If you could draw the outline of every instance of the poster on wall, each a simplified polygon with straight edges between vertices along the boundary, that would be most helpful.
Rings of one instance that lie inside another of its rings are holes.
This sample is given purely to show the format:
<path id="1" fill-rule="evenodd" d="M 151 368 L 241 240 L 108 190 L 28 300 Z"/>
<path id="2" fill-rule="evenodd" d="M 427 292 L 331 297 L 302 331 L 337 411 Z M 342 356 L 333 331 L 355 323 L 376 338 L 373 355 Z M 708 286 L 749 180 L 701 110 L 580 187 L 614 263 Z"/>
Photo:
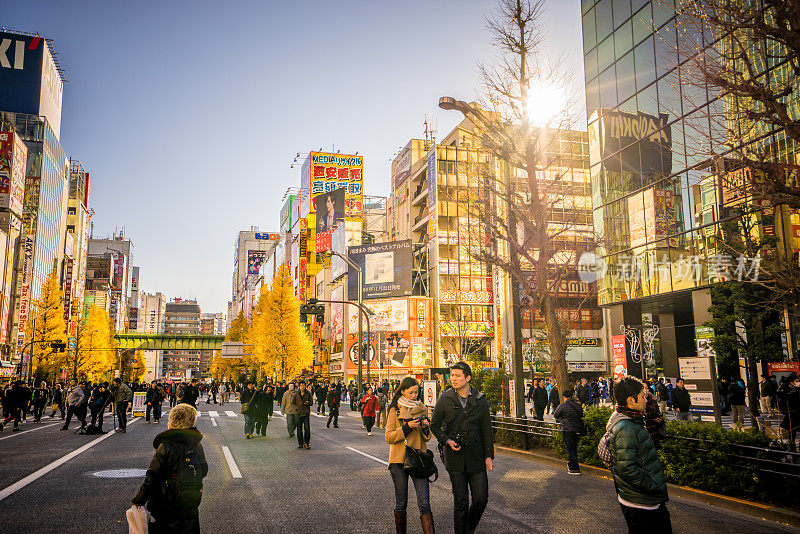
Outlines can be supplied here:
<path id="1" fill-rule="evenodd" d="M 376 313 L 369 318 L 371 332 L 388 332 L 407 331 L 409 328 L 409 312 L 407 299 L 376 300 L 369 304 L 370 309 Z M 359 314 L 357 306 L 348 306 L 349 327 L 348 332 L 355 332 L 358 328 Z"/>
<path id="2" fill-rule="evenodd" d="M 339 227 L 344 220 L 345 194 L 346 188 L 342 188 L 319 195 L 315 198 L 316 204 L 316 241 L 315 246 L 317 252 L 331 250 L 332 246 L 332 234 L 338 225 Z"/>
<path id="3" fill-rule="evenodd" d="M 358 155 L 335 154 L 318 152 L 311 152 L 305 161 L 301 170 L 301 199 L 300 204 L 301 216 L 305 217 L 311 213 L 315 213 L 320 205 L 318 196 L 340 189 L 345 188 L 344 209 L 344 217 L 348 220 L 361 220 L 363 208 L 363 157 Z"/>

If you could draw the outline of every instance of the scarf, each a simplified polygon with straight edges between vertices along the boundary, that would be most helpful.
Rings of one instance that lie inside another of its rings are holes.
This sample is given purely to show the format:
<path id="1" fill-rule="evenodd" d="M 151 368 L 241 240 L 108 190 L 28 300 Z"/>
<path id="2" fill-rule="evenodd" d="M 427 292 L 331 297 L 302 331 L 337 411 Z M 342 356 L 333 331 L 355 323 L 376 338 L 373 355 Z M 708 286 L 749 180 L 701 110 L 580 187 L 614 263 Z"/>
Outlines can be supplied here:
<path id="1" fill-rule="evenodd" d="M 637 410 L 630 409 L 626 406 L 617 406 L 616 409 L 617 412 L 630 418 L 636 422 L 640 424 L 644 424 L 644 413 Z"/>
<path id="2" fill-rule="evenodd" d="M 410 410 L 419 406 L 422 404 L 420 401 L 414 401 L 406 399 L 402 394 L 398 399 L 398 406 L 406 408 Z"/>

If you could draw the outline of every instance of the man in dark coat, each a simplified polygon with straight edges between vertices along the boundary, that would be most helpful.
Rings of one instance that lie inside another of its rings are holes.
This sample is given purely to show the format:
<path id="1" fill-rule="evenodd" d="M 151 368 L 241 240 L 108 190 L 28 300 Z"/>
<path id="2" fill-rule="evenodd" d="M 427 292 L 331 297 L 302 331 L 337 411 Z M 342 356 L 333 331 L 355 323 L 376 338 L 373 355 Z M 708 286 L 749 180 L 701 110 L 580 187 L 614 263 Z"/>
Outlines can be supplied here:
<path id="1" fill-rule="evenodd" d="M 332 384 L 328 387 L 327 401 L 329 409 L 329 417 L 327 423 L 327 427 L 330 428 L 331 422 L 332 420 L 334 428 L 338 428 L 339 407 L 341 402 L 341 396 L 337 387 Z"/>
<path id="2" fill-rule="evenodd" d="M 299 389 L 295 390 L 289 402 L 295 410 L 295 419 L 298 448 L 310 449 L 310 408 L 314 401 L 310 391 L 307 389 L 305 381 L 299 381 Z"/>
<path id="3" fill-rule="evenodd" d="M 99 383 L 90 396 L 89 406 L 91 417 L 91 424 L 102 431 L 104 411 L 110 401 L 110 391 L 109 391 L 106 383 Z"/>
<path id="4" fill-rule="evenodd" d="M 50 395 L 46 382 L 41 382 L 38 388 L 34 389 L 32 398 L 34 422 L 38 423 L 40 421 L 46 405 L 49 399 Z"/>
<path id="5" fill-rule="evenodd" d="M 256 394 L 254 399 L 255 409 L 254 418 L 255 416 L 255 434 L 265 436 L 270 416 L 273 414 L 274 400 L 273 386 L 270 384 L 265 384 Z"/>
<path id="6" fill-rule="evenodd" d="M 317 402 L 317 414 L 325 415 L 325 404 L 328 391 L 328 387 L 321 384 L 316 388 L 315 394 Z"/>
<path id="7" fill-rule="evenodd" d="M 9 421 L 13 419 L 14 423 L 13 431 L 20 431 L 19 424 L 21 420 L 22 410 L 22 406 L 29 401 L 25 398 L 26 393 L 23 380 L 18 380 L 12 387 L 7 389 L 4 398 L 4 408 L 7 412 L 7 416 L 0 424 L 0 432 Z"/>
<path id="8" fill-rule="evenodd" d="M 591 404 L 591 397 L 592 393 L 591 388 L 588 383 L 587 379 L 583 378 L 580 381 L 580 383 L 576 389 L 576 395 L 577 399 L 581 404 L 586 405 Z"/>
<path id="9" fill-rule="evenodd" d="M 676 383 L 677 387 L 672 390 L 672 406 L 677 413 L 677 420 L 691 421 L 691 399 L 689 393 L 685 387 L 684 380 L 679 377 Z"/>
<path id="10" fill-rule="evenodd" d="M 581 404 L 572 398 L 574 393 L 572 389 L 568 389 L 564 391 L 565 402 L 559 405 L 553 413 L 554 418 L 561 423 L 561 427 L 564 444 L 568 454 L 568 473 L 572 475 L 580 475 L 580 470 L 577 450 L 578 444 L 583 428 L 583 408 Z"/>
<path id="11" fill-rule="evenodd" d="M 180 402 L 188 404 L 196 408 L 196 403 L 199 396 L 199 391 L 197 383 L 197 379 L 192 379 L 190 384 L 185 387 L 183 393 L 183 397 Z"/>
<path id="12" fill-rule="evenodd" d="M 244 432 L 247 439 L 251 439 L 254 431 L 257 402 L 254 402 L 257 392 L 252 381 L 248 381 L 245 388 L 242 391 L 240 395 L 241 407 L 241 411 L 244 417 Z"/>
<path id="13" fill-rule="evenodd" d="M 451 366 L 451 380 L 452 388 L 446 391 L 438 398 L 431 420 L 430 427 L 444 451 L 443 460 L 450 477 L 454 501 L 454 530 L 456 534 L 467 534 L 475 531 L 488 501 L 488 481 L 487 470 L 493 470 L 494 449 L 489 407 L 486 397 L 470 385 L 472 373 L 469 365 L 462 361 Z M 473 501 L 470 507 L 470 492 Z"/>
<path id="14" fill-rule="evenodd" d="M 558 405 L 559 407 L 560 401 L 559 391 L 555 381 L 551 381 L 551 387 L 548 394 L 548 406 L 552 407 L 553 413 Z"/>
<path id="15" fill-rule="evenodd" d="M 535 418 L 541 421 L 543 419 L 545 408 L 548 402 L 548 396 L 546 390 L 542 387 L 541 380 L 535 380 L 535 387 L 533 393 L 533 399 Z"/>
<path id="16" fill-rule="evenodd" d="M 152 409 L 153 415 L 154 423 L 158 424 L 161 417 L 161 408 L 164 398 L 164 394 L 157 382 L 153 380 L 146 392 L 146 415 L 145 422 L 150 423 L 150 415 Z"/>
<path id="17" fill-rule="evenodd" d="M 154 437 L 153 445 L 156 450 L 140 489 L 131 502 L 136 506 L 146 506 L 155 522 L 149 524 L 149 532 L 153 534 L 170 533 L 200 534 L 198 507 L 202 496 L 202 479 L 208 474 L 208 467 L 201 442 L 203 436 L 195 427 L 197 412 L 190 406 L 180 403 L 169 413 L 168 430 Z"/>

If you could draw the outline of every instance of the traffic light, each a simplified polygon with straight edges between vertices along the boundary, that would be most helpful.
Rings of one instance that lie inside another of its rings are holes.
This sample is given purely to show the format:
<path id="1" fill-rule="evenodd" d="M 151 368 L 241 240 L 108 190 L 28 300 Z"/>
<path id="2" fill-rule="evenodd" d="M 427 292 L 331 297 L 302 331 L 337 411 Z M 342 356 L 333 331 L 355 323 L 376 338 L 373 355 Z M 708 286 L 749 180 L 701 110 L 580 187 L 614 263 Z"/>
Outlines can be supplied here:
<path id="1" fill-rule="evenodd" d="M 304 304 L 300 305 L 300 321 L 303 323 L 307 322 L 308 315 L 314 315 L 318 325 L 324 325 L 325 306 L 317 301 L 316 299 L 311 298 Z"/>
<path id="2" fill-rule="evenodd" d="M 66 343 L 55 342 L 51 342 L 50 344 L 51 348 L 54 352 L 64 352 L 66 349 Z"/>

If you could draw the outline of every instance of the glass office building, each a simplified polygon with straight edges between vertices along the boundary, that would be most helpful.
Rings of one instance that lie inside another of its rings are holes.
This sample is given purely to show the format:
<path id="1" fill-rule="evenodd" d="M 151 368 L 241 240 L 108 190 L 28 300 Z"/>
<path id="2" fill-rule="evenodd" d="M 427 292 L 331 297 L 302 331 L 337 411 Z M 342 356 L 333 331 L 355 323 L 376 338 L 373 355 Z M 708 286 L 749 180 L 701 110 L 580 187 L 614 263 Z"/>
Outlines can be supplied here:
<path id="1" fill-rule="evenodd" d="M 0 131 L 16 131 L 25 143 L 28 150 L 24 207 L 23 234 L 35 236 L 31 290 L 32 299 L 38 298 L 49 273 L 55 268 L 59 268 L 58 262 L 61 252 L 61 223 L 65 185 L 67 179 L 68 163 L 64 150 L 45 117 L 20 113 L 0 112 Z"/>
<path id="2" fill-rule="evenodd" d="M 590 148 L 590 165 L 594 227 L 600 239 L 598 301 L 609 310 L 610 333 L 619 335 L 621 326 L 659 325 L 658 362 L 667 376 L 678 376 L 677 357 L 695 355 L 695 327 L 709 320 L 710 284 L 722 279 L 713 263 L 715 239 L 722 235 L 719 223 L 734 200 L 722 184 L 725 172 L 718 164 L 737 142 L 758 144 L 776 162 L 796 164 L 796 149 L 779 133 L 761 132 L 734 142 L 714 121 L 726 112 L 726 98 L 717 98 L 713 89 L 689 81 L 684 42 L 706 42 L 677 21 L 669 0 L 582 0 L 585 82 Z M 800 223 L 798 216 L 779 207 L 762 213 L 762 225 L 780 237 L 788 250 L 800 248 L 792 230 Z"/>

